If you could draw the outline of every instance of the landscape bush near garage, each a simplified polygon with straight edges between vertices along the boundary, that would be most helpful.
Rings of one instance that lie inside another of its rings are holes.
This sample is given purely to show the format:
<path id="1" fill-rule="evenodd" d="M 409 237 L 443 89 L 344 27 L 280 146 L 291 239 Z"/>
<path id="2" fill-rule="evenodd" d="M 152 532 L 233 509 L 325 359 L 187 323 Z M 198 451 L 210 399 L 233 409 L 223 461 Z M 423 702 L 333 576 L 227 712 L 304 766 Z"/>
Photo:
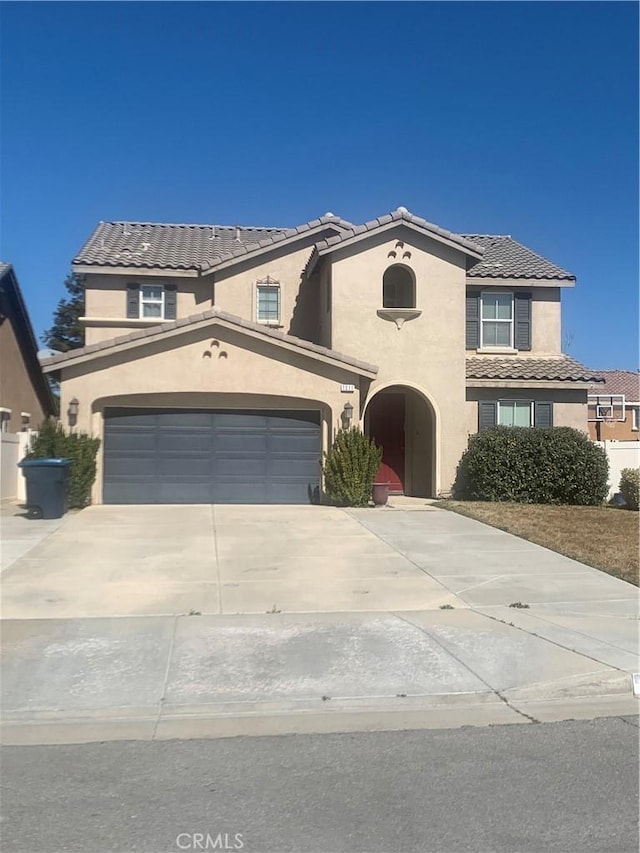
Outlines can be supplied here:
<path id="1" fill-rule="evenodd" d="M 91 490 L 96 477 L 96 459 L 101 440 L 84 433 L 66 433 L 61 424 L 47 419 L 40 427 L 27 453 L 25 458 L 67 458 L 71 460 L 69 476 L 68 507 L 78 509 L 86 507 L 91 501 Z"/>

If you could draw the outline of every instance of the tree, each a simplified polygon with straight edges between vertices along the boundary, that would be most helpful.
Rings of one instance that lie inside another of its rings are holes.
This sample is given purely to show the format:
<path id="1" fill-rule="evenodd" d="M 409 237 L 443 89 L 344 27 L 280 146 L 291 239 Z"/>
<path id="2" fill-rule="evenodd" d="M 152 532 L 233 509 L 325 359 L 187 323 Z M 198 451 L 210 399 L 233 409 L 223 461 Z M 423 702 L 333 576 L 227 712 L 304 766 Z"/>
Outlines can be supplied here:
<path id="1" fill-rule="evenodd" d="M 54 314 L 52 327 L 43 334 L 42 338 L 45 346 L 60 352 L 64 352 L 84 346 L 84 331 L 79 321 L 80 317 L 84 315 L 84 307 L 85 301 L 84 286 L 77 275 L 72 272 L 66 278 L 64 283 L 68 296 L 60 300 Z"/>

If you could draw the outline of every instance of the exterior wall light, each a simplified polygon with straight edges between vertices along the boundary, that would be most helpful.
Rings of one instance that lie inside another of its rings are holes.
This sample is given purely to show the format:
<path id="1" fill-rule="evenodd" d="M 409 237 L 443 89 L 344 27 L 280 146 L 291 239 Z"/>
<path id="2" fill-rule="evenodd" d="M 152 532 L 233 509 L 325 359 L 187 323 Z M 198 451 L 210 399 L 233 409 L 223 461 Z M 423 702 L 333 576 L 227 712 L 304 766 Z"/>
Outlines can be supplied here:
<path id="1" fill-rule="evenodd" d="M 79 403 L 78 399 L 74 397 L 70 401 L 67 414 L 68 416 L 68 422 L 70 427 L 74 427 L 76 425 L 79 408 Z"/>
<path id="2" fill-rule="evenodd" d="M 353 414 L 354 407 L 350 402 L 346 402 L 344 406 L 341 416 L 342 425 L 343 429 L 347 430 L 351 425 Z"/>

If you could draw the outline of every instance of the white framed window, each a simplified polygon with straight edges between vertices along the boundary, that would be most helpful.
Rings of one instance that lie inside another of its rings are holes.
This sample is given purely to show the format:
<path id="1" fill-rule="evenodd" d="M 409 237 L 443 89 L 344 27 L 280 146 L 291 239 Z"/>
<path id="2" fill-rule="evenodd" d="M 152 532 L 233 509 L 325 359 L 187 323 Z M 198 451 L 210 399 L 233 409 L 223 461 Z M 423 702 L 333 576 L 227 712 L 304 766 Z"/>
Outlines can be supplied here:
<path id="1" fill-rule="evenodd" d="M 140 319 L 163 319 L 165 315 L 165 291 L 163 286 L 155 284 L 151 285 L 144 284 L 140 286 Z"/>
<path id="2" fill-rule="evenodd" d="M 497 421 L 498 425 L 503 426 L 530 427 L 534 424 L 533 409 L 533 402 L 524 400 L 503 400 L 498 402 Z"/>
<path id="3" fill-rule="evenodd" d="M 11 418 L 12 410 L 4 407 L 0 407 L 0 432 L 5 433 L 9 432 L 9 425 Z"/>
<path id="4" fill-rule="evenodd" d="M 640 407 L 635 406 L 631 408 L 632 423 L 630 428 L 634 431 L 639 431 L 640 427 Z"/>
<path id="5" fill-rule="evenodd" d="M 280 295 L 280 286 L 278 282 L 270 281 L 268 283 L 260 282 L 256 284 L 256 317 L 258 322 L 268 324 L 278 325 L 280 321 L 281 302 Z"/>
<path id="6" fill-rule="evenodd" d="M 481 348 L 508 348 L 513 349 L 514 344 L 513 299 L 513 294 L 509 292 L 483 291 L 481 295 L 481 335 L 480 344 Z"/>

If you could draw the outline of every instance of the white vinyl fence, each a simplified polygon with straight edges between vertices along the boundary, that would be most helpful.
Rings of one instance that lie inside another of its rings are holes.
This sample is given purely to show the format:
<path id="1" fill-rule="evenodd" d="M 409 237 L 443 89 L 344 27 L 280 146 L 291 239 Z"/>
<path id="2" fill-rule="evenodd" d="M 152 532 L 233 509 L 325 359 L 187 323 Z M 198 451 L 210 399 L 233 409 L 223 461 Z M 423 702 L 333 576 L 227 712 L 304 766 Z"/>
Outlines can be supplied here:
<path id="1" fill-rule="evenodd" d="M 0 500 L 26 500 L 25 483 L 21 468 L 17 468 L 17 463 L 24 457 L 31 439 L 36 434 L 31 431 L 16 433 L 0 433 Z"/>
<path id="2" fill-rule="evenodd" d="M 605 449 L 609 462 L 609 487 L 610 485 L 609 497 L 611 497 L 619 491 L 619 483 L 622 469 L 627 468 L 636 468 L 640 467 L 640 441 L 604 441 L 595 443 Z"/>

